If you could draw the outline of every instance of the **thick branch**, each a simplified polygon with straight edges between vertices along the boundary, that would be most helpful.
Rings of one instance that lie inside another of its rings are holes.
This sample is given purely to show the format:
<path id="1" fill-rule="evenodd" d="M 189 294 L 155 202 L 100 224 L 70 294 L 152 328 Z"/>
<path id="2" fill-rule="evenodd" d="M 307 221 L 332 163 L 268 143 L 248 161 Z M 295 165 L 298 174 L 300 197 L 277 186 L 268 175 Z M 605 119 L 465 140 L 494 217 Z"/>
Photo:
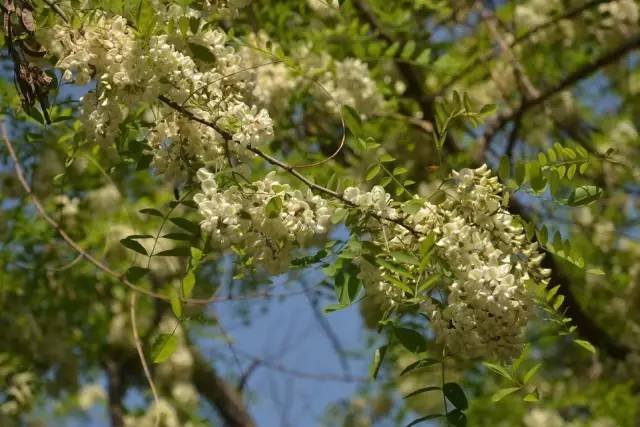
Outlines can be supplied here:
<path id="1" fill-rule="evenodd" d="M 584 312 L 570 286 L 571 280 L 561 270 L 556 262 L 554 255 L 547 253 L 543 261 L 542 267 L 551 269 L 551 273 L 550 282 L 555 285 L 560 285 L 559 291 L 565 298 L 565 302 L 567 310 L 567 315 L 578 328 L 578 333 L 587 340 L 601 349 L 611 356 L 617 359 L 624 359 L 630 350 L 625 346 L 615 341 L 607 332 L 594 322 L 590 316 Z M 526 219 L 530 219 L 528 214 L 529 210 L 515 198 L 511 202 L 510 209 L 513 213 L 517 214 Z"/>
<path id="2" fill-rule="evenodd" d="M 571 19 L 600 4 L 609 2 L 611 0 L 593 0 L 555 17 L 530 29 L 523 34 L 515 38 L 509 45 L 510 48 L 513 48 L 527 40 L 539 32 L 563 20 Z M 497 51 L 491 50 L 476 57 L 472 60 L 445 83 L 438 93 L 442 94 L 461 79 L 471 72 L 476 67 L 490 60 L 495 57 Z"/>
<path id="3" fill-rule="evenodd" d="M 108 400 L 108 409 L 111 425 L 111 427 L 124 427 L 124 410 L 122 404 L 122 400 L 125 393 L 125 388 L 123 382 L 123 374 L 120 363 L 112 358 L 107 358 L 104 364 L 104 367 L 107 378 Z"/>
<path id="4" fill-rule="evenodd" d="M 617 48 L 606 53 L 593 62 L 584 65 L 576 70 L 554 85 L 543 91 L 536 97 L 525 99 L 521 102 L 520 106 L 515 109 L 508 108 L 503 110 L 501 114 L 489 123 L 482 139 L 486 147 L 490 143 L 491 139 L 511 121 L 524 114 L 529 110 L 537 106 L 542 104 L 555 95 L 573 86 L 598 71 L 602 68 L 617 61 L 630 52 L 640 47 L 640 35 L 636 35 L 628 40 Z"/>
<path id="5" fill-rule="evenodd" d="M 256 425 L 243 402 L 239 393 L 219 376 L 216 371 L 197 350 L 191 350 L 194 358 L 193 378 L 194 384 L 199 392 L 215 407 L 223 420 L 231 427 L 253 427 Z"/>

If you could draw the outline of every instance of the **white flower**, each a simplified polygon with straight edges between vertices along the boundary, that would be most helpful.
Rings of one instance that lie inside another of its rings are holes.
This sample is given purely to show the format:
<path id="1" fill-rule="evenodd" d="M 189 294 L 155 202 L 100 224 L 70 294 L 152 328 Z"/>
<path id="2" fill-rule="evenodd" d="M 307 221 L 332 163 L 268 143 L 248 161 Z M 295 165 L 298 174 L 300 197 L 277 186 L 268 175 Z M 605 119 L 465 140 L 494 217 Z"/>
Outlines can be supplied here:
<path id="1" fill-rule="evenodd" d="M 225 189 L 219 189 L 213 174 L 202 168 L 197 174 L 203 192 L 195 195 L 194 199 L 203 218 L 201 225 L 203 231 L 211 234 L 212 240 L 222 249 L 229 249 L 233 246 L 242 247 L 246 252 L 245 256 L 253 258 L 257 264 L 274 274 L 286 271 L 289 265 L 294 247 L 307 247 L 318 237 L 324 236 L 328 231 L 333 208 L 321 197 L 312 194 L 311 190 L 303 191 L 293 189 L 287 184 L 283 184 L 276 180 L 274 171 L 270 173 L 263 179 L 252 183 L 251 187 L 241 188 L 235 185 Z"/>

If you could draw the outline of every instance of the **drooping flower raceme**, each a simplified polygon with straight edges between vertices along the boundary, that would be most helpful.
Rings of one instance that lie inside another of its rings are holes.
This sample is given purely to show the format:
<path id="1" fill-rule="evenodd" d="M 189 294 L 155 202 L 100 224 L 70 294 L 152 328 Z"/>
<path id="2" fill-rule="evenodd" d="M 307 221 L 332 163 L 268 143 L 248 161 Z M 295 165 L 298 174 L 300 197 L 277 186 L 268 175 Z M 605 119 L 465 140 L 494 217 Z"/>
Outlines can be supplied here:
<path id="1" fill-rule="evenodd" d="M 447 187 L 448 198 L 438 205 L 422 200 L 419 208 L 410 215 L 379 186 L 367 192 L 354 187 L 345 189 L 343 196 L 346 201 L 362 210 L 368 217 L 368 234 L 374 243 L 388 251 L 407 250 L 417 253 L 422 242 L 428 238 L 434 239 L 435 261 L 422 272 L 426 275 L 443 274 L 443 299 L 436 301 L 425 297 L 423 306 L 439 341 L 443 342 L 452 352 L 463 357 L 489 356 L 506 357 L 513 355 L 521 346 L 523 329 L 530 317 L 534 302 L 530 283 L 544 281 L 549 272 L 540 268 L 542 257 L 536 245 L 528 242 L 523 229 L 504 207 L 502 197 L 503 187 L 484 165 L 476 170 L 466 169 L 452 174 L 453 185 Z M 286 271 L 294 248 L 308 246 L 316 235 L 324 235 L 328 230 L 330 217 L 334 209 L 343 209 L 310 192 L 303 193 L 277 181 L 273 172 L 249 186 L 234 185 L 222 190 L 213 174 L 201 169 L 198 174 L 204 192 L 194 197 L 203 218 L 202 227 L 223 248 L 243 248 L 245 254 L 274 274 Z M 355 259 L 368 295 L 385 295 L 388 307 L 402 302 L 403 292 L 389 280 L 384 268 L 374 264 L 363 256 Z"/>
<path id="2" fill-rule="evenodd" d="M 391 198 L 378 188 L 366 195 L 354 188 L 347 189 L 344 195 L 358 205 L 372 208 L 375 212 L 393 220 L 405 216 L 408 228 L 394 223 L 374 234 L 372 239 L 392 250 L 409 250 L 417 253 L 421 241 L 428 236 L 435 238 L 435 250 L 441 262 L 425 273 L 434 274 L 444 270 L 446 298 L 438 303 L 425 298 L 424 307 L 439 341 L 444 343 L 452 352 L 464 357 L 489 356 L 507 357 L 513 355 L 521 346 L 523 328 L 529 319 L 534 302 L 530 281 L 543 280 L 550 272 L 540 268 L 542 257 L 536 244 L 528 243 L 523 229 L 502 205 L 502 186 L 495 177 L 491 177 L 489 169 L 485 166 L 474 170 L 467 169 L 453 173 L 454 187 L 447 189 L 448 197 L 443 203 L 436 205 L 425 201 L 418 211 L 408 216 L 390 203 Z M 393 284 L 384 281 L 383 268 L 377 270 L 364 259 L 360 263 L 362 280 L 377 291 L 384 288 L 391 299 L 390 304 L 397 303 L 401 294 Z"/>
<path id="3" fill-rule="evenodd" d="M 271 172 L 263 179 L 243 187 L 235 185 L 223 190 L 219 188 L 214 175 L 204 169 L 199 169 L 197 176 L 201 183 L 203 192 L 198 194 L 194 198 L 204 219 L 201 224 L 203 231 L 210 233 L 213 242 L 223 249 L 234 248 L 241 251 L 245 257 L 252 258 L 272 274 L 283 273 L 289 266 L 294 247 L 305 247 L 311 244 L 315 236 L 322 235 L 328 231 L 331 209 L 328 204 L 322 197 L 312 194 L 310 190 L 304 191 L 296 190 L 276 180 L 275 172 Z"/>
<path id="4" fill-rule="evenodd" d="M 278 48 L 277 43 L 271 41 L 266 33 L 260 32 L 247 37 L 247 46 L 239 49 L 253 84 L 251 96 L 256 103 L 272 112 L 279 112 L 285 109 L 294 90 L 301 85 L 307 85 L 316 98 L 318 107 L 338 116 L 343 105 L 349 105 L 359 112 L 364 119 L 384 110 L 384 99 L 376 84 L 366 63 L 356 58 L 335 59 L 326 53 L 318 54 L 310 51 L 306 44 L 294 49 L 300 71 L 297 72 L 282 62 L 277 62 L 275 57 L 269 53 Z"/>
<path id="5" fill-rule="evenodd" d="M 243 96 L 247 83 L 242 79 L 230 78 L 243 70 L 242 59 L 228 43 L 226 35 L 222 29 L 208 27 L 199 29 L 185 38 L 168 34 L 143 36 L 128 26 L 125 18 L 99 13 L 81 32 L 65 26 L 54 27 L 48 47 L 59 56 L 58 67 L 62 69 L 64 78 L 80 84 L 86 84 L 93 75 L 96 80 L 96 90 L 83 97 L 82 118 L 88 138 L 107 145 L 112 144 L 120 138 L 120 126 L 132 110 L 151 106 L 153 119 L 148 129 L 150 145 L 154 166 L 169 177 L 180 176 L 189 171 L 221 159 L 226 149 L 244 155 L 243 147 L 262 144 L 272 133 L 272 122 L 266 110 L 247 104 Z M 184 114 L 175 112 L 175 105 L 231 135 L 232 143 L 226 145 L 223 138 L 213 127 L 186 120 Z M 174 107 L 158 101 L 160 95 L 173 102 Z"/>

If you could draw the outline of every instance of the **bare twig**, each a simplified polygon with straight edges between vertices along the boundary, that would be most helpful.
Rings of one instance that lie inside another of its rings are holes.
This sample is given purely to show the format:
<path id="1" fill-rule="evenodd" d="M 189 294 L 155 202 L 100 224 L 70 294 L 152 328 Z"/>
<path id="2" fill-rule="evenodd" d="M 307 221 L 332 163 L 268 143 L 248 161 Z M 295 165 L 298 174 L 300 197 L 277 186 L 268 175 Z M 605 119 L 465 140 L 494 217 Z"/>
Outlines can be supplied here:
<path id="1" fill-rule="evenodd" d="M 47 4 L 64 22 L 68 24 L 69 23 L 69 19 L 67 18 L 65 14 L 60 8 L 57 3 L 56 3 L 52 0 L 43 0 L 43 2 Z"/>
<path id="2" fill-rule="evenodd" d="M 132 332 L 135 346 L 146 378 L 152 392 L 156 408 L 154 415 L 154 425 L 158 427 L 160 419 L 159 404 L 159 397 L 147 363 L 145 357 L 138 331 L 136 319 L 136 298 L 137 294 L 135 292 L 131 292 L 130 299 L 130 316 Z"/>
<path id="3" fill-rule="evenodd" d="M 321 312 L 317 302 L 311 294 L 311 290 L 302 279 L 302 285 L 305 289 L 305 294 L 311 306 L 314 316 L 325 334 L 334 350 L 334 351 L 340 362 L 343 372 L 346 376 L 350 376 L 350 368 L 345 354 L 346 354 L 338 337 L 325 316 Z"/>

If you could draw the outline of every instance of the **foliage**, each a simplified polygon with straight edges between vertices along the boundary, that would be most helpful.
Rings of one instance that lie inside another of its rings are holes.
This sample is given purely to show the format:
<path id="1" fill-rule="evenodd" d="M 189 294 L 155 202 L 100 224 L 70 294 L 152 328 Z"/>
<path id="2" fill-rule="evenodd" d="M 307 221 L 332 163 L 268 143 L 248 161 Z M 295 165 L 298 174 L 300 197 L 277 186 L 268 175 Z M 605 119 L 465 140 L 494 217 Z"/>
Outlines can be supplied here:
<path id="1" fill-rule="evenodd" d="M 263 425 L 252 417 L 244 373 L 234 388 L 230 366 L 203 357 L 207 339 L 233 348 L 233 342 L 213 308 L 214 303 L 241 299 L 247 304 L 233 315 L 249 324 L 259 298 L 272 310 L 276 300 L 270 286 L 284 276 L 295 282 L 309 272 L 321 278 L 318 289 L 303 288 L 338 357 L 370 361 L 368 376 L 349 402 L 335 402 L 319 422 L 329 425 L 467 425 L 632 426 L 638 424 L 638 298 L 640 246 L 638 242 L 638 93 L 639 4 L 631 0 L 523 2 L 328 0 L 253 2 L 240 0 L 170 1 L 71 0 L 59 1 L 3 1 L 5 58 L 0 92 L 5 132 L 1 155 L 0 321 L 4 332 L 0 352 L 0 425 L 21 425 L 34 417 L 71 418 L 99 403 L 108 408 L 112 426 Z M 366 352 L 346 356 L 325 320 L 357 307 L 366 327 Z M 125 405 L 126 394 L 139 392 L 144 404 L 136 409 Z"/>

